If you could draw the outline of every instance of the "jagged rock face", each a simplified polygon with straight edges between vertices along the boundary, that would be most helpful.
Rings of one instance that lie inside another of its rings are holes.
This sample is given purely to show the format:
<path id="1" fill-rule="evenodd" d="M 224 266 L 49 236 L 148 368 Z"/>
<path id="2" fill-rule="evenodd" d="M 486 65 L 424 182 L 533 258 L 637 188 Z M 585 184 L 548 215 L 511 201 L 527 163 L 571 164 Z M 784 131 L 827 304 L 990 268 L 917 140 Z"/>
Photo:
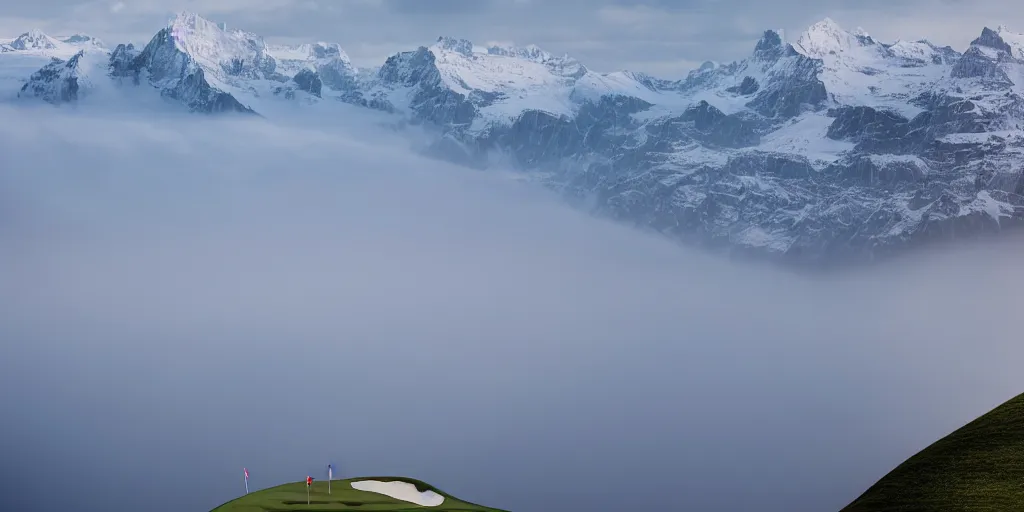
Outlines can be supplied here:
<path id="1" fill-rule="evenodd" d="M 316 71 L 322 82 L 325 86 L 338 91 L 350 91 L 358 88 L 358 80 L 356 70 L 348 63 L 340 59 L 332 59 L 317 66 Z"/>
<path id="2" fill-rule="evenodd" d="M 132 80 L 133 84 L 138 85 L 139 81 L 140 68 L 141 62 L 138 58 L 140 52 L 136 50 L 133 44 L 119 44 L 111 54 L 109 61 L 109 72 L 111 76 L 119 79 L 124 78 L 128 78 Z"/>
<path id="3" fill-rule="evenodd" d="M 648 129 L 647 133 L 660 139 L 682 142 L 696 141 L 708 147 L 721 148 L 741 148 L 758 144 L 760 137 L 755 131 L 756 125 L 737 116 L 727 115 L 706 101 L 702 101 L 695 106 L 689 108 L 680 116 L 667 119 Z"/>
<path id="4" fill-rule="evenodd" d="M 276 68 L 276 61 L 270 56 L 264 52 L 257 50 L 251 58 L 235 58 L 225 63 L 221 64 L 227 74 L 232 76 L 250 79 L 256 79 L 269 78 L 274 76 Z"/>
<path id="5" fill-rule="evenodd" d="M 292 78 L 298 88 L 298 89 L 309 93 L 315 96 L 321 97 L 322 82 L 318 74 L 315 72 L 307 70 L 302 70 Z"/>
<path id="6" fill-rule="evenodd" d="M 754 54 L 755 58 L 766 60 L 776 60 L 781 58 L 786 55 L 788 50 L 781 37 L 777 32 L 769 30 L 765 32 L 755 47 Z"/>
<path id="7" fill-rule="evenodd" d="M 80 52 L 66 61 L 55 58 L 48 64 L 38 71 L 34 73 L 21 89 L 19 96 L 28 96 L 40 98 L 48 102 L 55 104 L 67 103 L 76 101 L 79 96 L 79 64 L 84 52 Z"/>
<path id="8" fill-rule="evenodd" d="M 435 56 L 425 47 L 420 47 L 416 51 L 400 53 L 388 58 L 378 73 L 380 80 L 387 84 L 408 87 L 422 86 L 427 87 L 437 87 L 440 83 L 440 76 L 435 65 Z"/>
<path id="9" fill-rule="evenodd" d="M 161 29 L 135 59 L 133 66 L 139 69 L 145 69 L 148 73 L 150 80 L 155 83 L 179 80 L 195 72 L 199 68 L 190 57 L 176 47 L 170 29 Z"/>
<path id="10" fill-rule="evenodd" d="M 45 34 L 38 30 L 32 30 L 17 37 L 9 46 L 15 50 L 51 50 L 57 48 L 57 42 Z"/>
<path id="11" fill-rule="evenodd" d="M 726 91 L 743 96 L 748 96 L 755 93 L 759 90 L 760 86 L 756 79 L 750 76 L 745 76 L 743 80 L 739 85 L 728 87 Z"/>
<path id="12" fill-rule="evenodd" d="M 459 39 L 443 36 L 438 39 L 438 45 L 443 48 L 462 54 L 466 56 L 471 56 L 473 51 L 473 42 L 463 39 Z"/>
<path id="13" fill-rule="evenodd" d="M 998 89 L 1011 86 L 1013 83 L 997 62 L 985 54 L 978 46 L 969 49 L 952 67 L 951 76 L 955 78 L 977 78 L 986 81 L 989 87 Z"/>
<path id="14" fill-rule="evenodd" d="M 878 110 L 865 106 L 845 106 L 828 112 L 836 118 L 829 126 L 826 136 L 836 140 L 849 140 L 866 144 L 861 149 L 866 151 L 879 153 L 892 152 L 904 153 L 915 149 L 920 140 L 908 141 L 907 136 L 911 129 L 910 121 L 898 113 Z"/>
<path id="15" fill-rule="evenodd" d="M 187 54 L 177 48 L 171 29 L 163 29 L 155 36 L 130 64 L 119 69 L 135 72 L 145 70 L 151 83 L 159 87 L 163 96 L 179 101 L 192 112 L 211 113 L 231 112 L 254 113 L 251 109 L 241 103 L 230 94 L 211 86 L 206 79 L 204 70 Z M 112 73 L 114 63 L 112 54 Z"/>
<path id="16" fill-rule="evenodd" d="M 358 73 L 345 53 L 338 44 L 327 43 L 314 43 L 295 46 L 281 46 L 267 48 L 277 63 L 274 74 L 288 77 L 285 81 L 292 79 L 301 72 L 306 71 L 314 72 L 318 75 L 322 85 L 336 91 L 349 92 L 356 92 L 359 86 L 359 80 Z"/>
<path id="17" fill-rule="evenodd" d="M 198 68 L 192 72 L 186 75 L 176 83 L 174 87 L 163 89 L 160 93 L 169 98 L 179 101 L 194 112 L 207 113 L 211 114 L 236 112 L 243 113 L 255 113 L 250 109 L 243 105 L 230 94 L 211 87 L 206 80 L 204 71 Z"/>
<path id="18" fill-rule="evenodd" d="M 999 34 L 987 27 L 985 27 L 982 31 L 981 35 L 972 42 L 972 46 L 981 47 L 987 47 L 1010 54 L 1011 52 L 1011 48 L 1008 43 L 1005 42 Z"/>
<path id="19" fill-rule="evenodd" d="M 475 105 L 464 95 L 444 86 L 438 69 L 435 64 L 435 56 L 429 49 L 422 47 L 415 51 L 402 53 L 388 58 L 378 73 L 378 80 L 388 88 L 407 88 L 413 91 L 409 105 L 414 121 L 432 123 L 451 129 L 468 126 L 475 118 L 477 113 Z M 459 51 L 472 51 L 472 45 L 467 48 L 457 40 L 441 40 L 446 44 Z"/>
<path id="20" fill-rule="evenodd" d="M 767 79 L 768 83 L 747 106 L 765 117 L 792 118 L 809 109 L 818 108 L 829 97 L 824 85 L 818 77 L 822 70 L 821 63 L 803 56 L 786 57 L 787 63 L 780 69 L 774 69 Z"/>

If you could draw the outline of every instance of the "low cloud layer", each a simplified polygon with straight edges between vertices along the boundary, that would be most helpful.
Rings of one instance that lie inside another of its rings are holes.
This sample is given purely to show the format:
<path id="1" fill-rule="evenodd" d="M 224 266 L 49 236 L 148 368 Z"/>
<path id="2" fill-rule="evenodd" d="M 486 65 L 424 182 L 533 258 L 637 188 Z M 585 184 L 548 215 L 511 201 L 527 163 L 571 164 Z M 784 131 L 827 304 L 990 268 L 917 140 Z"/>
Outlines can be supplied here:
<path id="1" fill-rule="evenodd" d="M 423 478 L 460 497 L 519 512 L 647 510 L 836 511 L 912 452 L 1024 389 L 1019 363 L 1024 355 L 1014 322 L 1024 288 L 1017 241 L 936 254 L 919 253 L 892 265 L 814 279 L 727 263 L 569 209 L 540 190 L 497 173 L 468 171 L 413 155 L 405 138 L 350 121 L 299 125 L 190 117 L 112 115 L 0 106 L 0 256 L 0 440 L 0 492 L 11 509 L 103 511 L 138 505 L 155 512 L 204 511 L 243 492 L 241 467 L 249 468 L 254 489 L 317 475 L 332 461 L 342 476 L 400 474 Z"/>

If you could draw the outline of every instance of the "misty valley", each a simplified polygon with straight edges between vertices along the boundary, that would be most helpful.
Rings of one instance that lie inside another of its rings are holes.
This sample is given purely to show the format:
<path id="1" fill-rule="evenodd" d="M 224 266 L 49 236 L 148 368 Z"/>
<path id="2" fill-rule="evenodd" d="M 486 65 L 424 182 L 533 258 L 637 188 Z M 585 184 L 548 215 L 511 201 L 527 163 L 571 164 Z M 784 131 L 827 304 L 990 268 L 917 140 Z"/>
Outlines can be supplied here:
<path id="1" fill-rule="evenodd" d="M 1024 286 L 1020 155 L 1024 37 L 1001 25 L 974 31 L 963 49 L 924 39 L 888 42 L 824 17 L 795 32 L 760 27 L 731 62 L 699 62 L 670 79 L 639 71 L 598 71 L 561 49 L 441 37 L 419 46 L 376 43 L 386 55 L 368 63 L 348 55 L 348 45 L 277 36 L 298 1 L 240 7 L 210 3 L 210 15 L 115 2 L 88 24 L 96 3 L 75 3 L 79 19 L 0 9 L 0 30 L 31 19 L 40 23 L 0 34 L 0 138 L 0 510 L 261 512 L 291 510 L 514 512 L 646 510 L 835 512 L 1024 510 L 1024 404 L 1017 316 Z M 441 16 L 405 7 L 373 19 L 383 27 L 406 16 Z M 349 13 L 377 13 L 388 2 L 351 3 Z M 266 34 L 234 27 L 246 19 Z"/>

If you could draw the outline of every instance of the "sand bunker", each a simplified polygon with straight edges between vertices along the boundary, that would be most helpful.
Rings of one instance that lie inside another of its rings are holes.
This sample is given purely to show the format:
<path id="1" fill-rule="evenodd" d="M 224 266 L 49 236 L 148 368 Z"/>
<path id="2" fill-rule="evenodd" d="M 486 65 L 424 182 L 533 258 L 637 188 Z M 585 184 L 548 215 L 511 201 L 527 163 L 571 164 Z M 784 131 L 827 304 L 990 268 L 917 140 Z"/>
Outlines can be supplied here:
<path id="1" fill-rule="evenodd" d="M 397 481 L 392 481 L 386 482 L 371 480 L 363 480 L 350 483 L 354 489 L 382 494 L 390 497 L 424 506 L 432 507 L 441 505 L 444 501 L 444 497 L 430 490 L 423 492 L 418 491 L 415 485 L 407 482 Z"/>

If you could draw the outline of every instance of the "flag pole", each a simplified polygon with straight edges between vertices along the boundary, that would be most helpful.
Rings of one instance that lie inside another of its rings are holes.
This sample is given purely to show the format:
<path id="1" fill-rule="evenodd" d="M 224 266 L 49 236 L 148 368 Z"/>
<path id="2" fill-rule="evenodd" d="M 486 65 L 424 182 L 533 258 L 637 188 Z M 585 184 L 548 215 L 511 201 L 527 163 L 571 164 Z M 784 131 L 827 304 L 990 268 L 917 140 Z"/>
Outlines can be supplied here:
<path id="1" fill-rule="evenodd" d="M 328 486 L 329 496 L 331 493 L 331 480 L 333 476 L 332 466 L 329 463 L 328 470 Z"/>
<path id="2" fill-rule="evenodd" d="M 248 479 L 248 476 L 247 469 L 243 468 L 244 473 L 245 489 L 247 495 L 249 492 L 247 483 Z"/>

